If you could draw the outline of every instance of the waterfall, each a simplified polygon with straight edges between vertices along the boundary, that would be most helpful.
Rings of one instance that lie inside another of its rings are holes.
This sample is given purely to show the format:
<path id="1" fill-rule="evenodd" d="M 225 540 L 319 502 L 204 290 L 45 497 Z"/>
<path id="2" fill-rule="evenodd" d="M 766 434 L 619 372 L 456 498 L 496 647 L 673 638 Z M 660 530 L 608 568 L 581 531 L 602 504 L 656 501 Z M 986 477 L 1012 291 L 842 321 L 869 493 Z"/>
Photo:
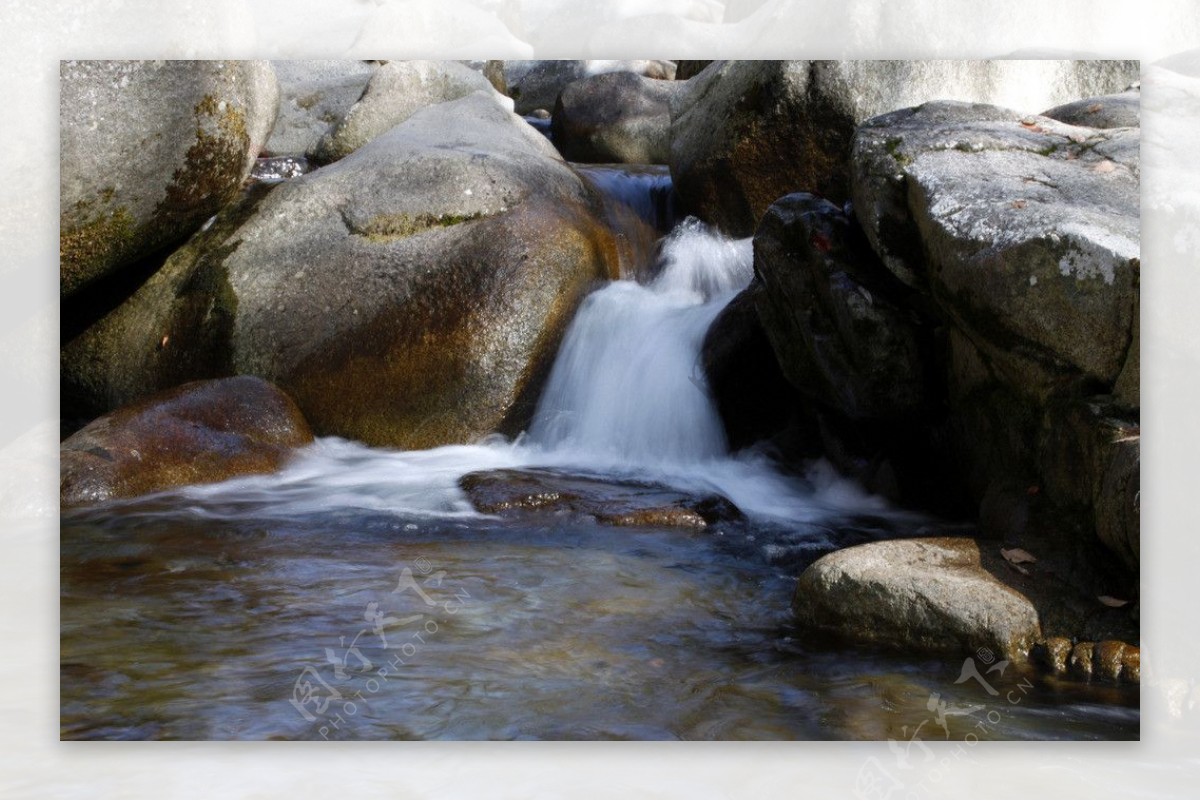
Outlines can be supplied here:
<path id="1" fill-rule="evenodd" d="M 595 463 L 625 467 L 678 465 L 724 457 L 727 447 L 722 424 L 710 397 L 700 363 L 700 350 L 706 332 L 717 314 L 753 277 L 750 239 L 734 241 L 723 237 L 694 219 L 688 219 L 663 241 L 657 276 L 646 285 L 629 280 L 617 281 L 588 296 L 567 333 L 528 435 L 531 446 Z"/>

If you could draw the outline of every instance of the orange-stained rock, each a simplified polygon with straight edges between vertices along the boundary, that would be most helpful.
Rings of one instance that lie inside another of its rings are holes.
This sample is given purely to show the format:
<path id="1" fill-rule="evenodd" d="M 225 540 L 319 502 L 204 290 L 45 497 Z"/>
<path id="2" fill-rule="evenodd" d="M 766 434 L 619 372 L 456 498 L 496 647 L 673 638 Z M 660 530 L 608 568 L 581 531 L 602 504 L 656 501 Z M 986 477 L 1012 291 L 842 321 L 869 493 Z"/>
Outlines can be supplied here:
<path id="1" fill-rule="evenodd" d="M 314 439 L 306 421 L 290 398 L 267 381 L 249 375 L 188 383 L 127 406 L 95 420 L 61 444 L 60 501 L 63 508 L 117 498 L 130 497 L 182 485 L 217 482 L 237 475 L 272 472 L 280 467 L 297 447 L 310 443 Z"/>

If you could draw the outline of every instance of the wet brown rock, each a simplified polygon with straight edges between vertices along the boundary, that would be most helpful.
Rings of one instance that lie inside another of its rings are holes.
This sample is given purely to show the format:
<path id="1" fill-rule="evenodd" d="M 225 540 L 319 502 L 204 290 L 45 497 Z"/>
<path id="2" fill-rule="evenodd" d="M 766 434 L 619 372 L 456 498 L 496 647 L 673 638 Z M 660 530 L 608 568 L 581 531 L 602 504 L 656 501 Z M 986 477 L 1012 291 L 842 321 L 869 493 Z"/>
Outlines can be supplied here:
<path id="1" fill-rule="evenodd" d="M 1093 671 L 1093 656 L 1095 648 L 1095 642 L 1078 642 L 1073 648 L 1068 663 L 1069 671 L 1073 677 L 1083 680 L 1091 678 Z"/>
<path id="2" fill-rule="evenodd" d="M 1049 669 L 1056 674 L 1062 674 L 1067 671 L 1072 648 L 1071 641 L 1065 637 L 1049 637 L 1043 645 Z"/>
<path id="3" fill-rule="evenodd" d="M 60 501 L 63 508 L 123 497 L 130 497 L 182 485 L 217 482 L 238 475 L 276 471 L 296 449 L 312 441 L 312 434 L 299 410 L 289 398 L 266 381 L 249 375 L 219 380 L 193 382 L 156 395 L 95 420 L 61 444 Z"/>
<path id="4" fill-rule="evenodd" d="M 651 483 L 592 478 L 539 469 L 478 471 L 463 476 L 459 483 L 477 510 L 484 513 L 513 517 L 567 516 L 590 517 L 606 525 L 657 528 L 661 527 L 702 529 L 712 524 L 740 519 L 742 514 L 731 502 L 719 496 L 694 496 Z"/>

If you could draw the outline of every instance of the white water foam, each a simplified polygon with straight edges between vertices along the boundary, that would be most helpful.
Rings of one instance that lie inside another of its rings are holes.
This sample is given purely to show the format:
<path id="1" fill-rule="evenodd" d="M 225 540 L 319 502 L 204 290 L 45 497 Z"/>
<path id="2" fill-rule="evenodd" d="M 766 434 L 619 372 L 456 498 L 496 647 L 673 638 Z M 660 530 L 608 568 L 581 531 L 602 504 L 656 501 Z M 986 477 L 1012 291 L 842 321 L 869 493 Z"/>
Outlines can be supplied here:
<path id="1" fill-rule="evenodd" d="M 250 513 L 294 518 L 344 508 L 436 518 L 478 517 L 457 481 L 468 472 L 509 468 L 546 467 L 618 478 L 656 481 L 690 492 L 723 494 L 752 518 L 799 523 L 813 522 L 836 514 L 885 512 L 886 504 L 840 476 L 826 464 L 818 464 L 803 478 L 781 473 L 770 459 L 754 453 L 729 454 L 721 420 L 709 394 L 700 363 L 702 341 L 715 316 L 752 279 L 752 241 L 727 239 L 692 218 L 681 223 L 662 244 L 659 272 L 652 282 L 616 281 L 589 295 L 569 328 L 528 434 L 511 443 L 498 436 L 478 444 L 449 446 L 422 451 L 393 451 L 335 438 L 321 438 L 278 473 L 180 489 L 195 514 L 217 517 Z"/>

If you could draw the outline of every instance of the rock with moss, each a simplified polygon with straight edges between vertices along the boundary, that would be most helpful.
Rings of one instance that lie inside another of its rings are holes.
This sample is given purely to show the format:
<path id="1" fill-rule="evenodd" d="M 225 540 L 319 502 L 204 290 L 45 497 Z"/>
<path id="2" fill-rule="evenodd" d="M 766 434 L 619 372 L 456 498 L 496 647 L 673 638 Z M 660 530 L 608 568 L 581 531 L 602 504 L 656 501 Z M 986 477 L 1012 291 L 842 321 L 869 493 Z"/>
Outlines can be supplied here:
<path id="1" fill-rule="evenodd" d="M 672 102 L 671 171 L 686 209 L 734 236 L 750 235 L 768 206 L 778 198 L 794 191 L 812 191 L 839 203 L 849 197 L 849 156 L 856 125 L 876 115 L 941 98 L 1008 105 L 1033 114 L 1053 104 L 1122 90 L 1138 77 L 1137 61 L 1004 61 L 717 61 L 692 78 Z"/>
<path id="2" fill-rule="evenodd" d="M 338 162 L 270 190 L 258 201 L 231 210 L 176 254 L 133 298 L 63 347 L 63 401 L 110 408 L 189 377 L 250 373 L 270 379 L 292 395 L 316 431 L 383 445 L 419 448 L 473 440 L 495 430 L 516 434 L 527 424 L 562 335 L 580 300 L 596 281 L 616 276 L 616 247 L 598 217 L 599 203 L 544 137 L 495 102 L 489 91 L 427 108 Z"/>
<path id="3" fill-rule="evenodd" d="M 943 313 L 967 335 L 1012 385 L 1022 384 L 1030 396 L 1045 396 L 1075 378 L 1109 390 L 1115 382 L 1128 356 L 1139 292 L 1140 248 L 1138 130 L 1129 128 L 1102 130 L 1069 126 L 1047 118 L 964 103 L 938 102 L 877 117 L 864 124 L 856 135 L 853 160 L 855 208 L 872 243 L 898 278 L 928 290 Z"/>
<path id="4" fill-rule="evenodd" d="M 568 160 L 579 162 L 608 163 L 665 164 L 669 161 L 670 98 L 682 84 L 672 81 L 650 79 L 626 71 L 592 76 L 569 84 L 560 94 L 551 118 L 554 143 Z"/>
<path id="5" fill-rule="evenodd" d="M 379 68 L 373 61 L 344 60 L 285 60 L 271 62 L 280 86 L 279 115 L 266 145 L 266 151 L 275 156 L 303 156 L 315 160 L 316 150 L 323 137 L 339 123 L 362 96 L 368 83 Z"/>
<path id="6" fill-rule="evenodd" d="M 296 450 L 314 439 L 304 418 L 290 398 L 267 382 L 247 375 L 226 379 L 192 382 L 129 405 L 97 419 L 64 441 L 61 446 L 60 501 L 63 508 L 140 495 L 183 485 L 215 482 L 241 475 L 276 471 Z"/>
<path id="7" fill-rule="evenodd" d="M 404 121 L 417 111 L 428 106 L 460 98 L 477 91 L 489 92 L 494 90 L 485 76 L 463 64 L 451 61 L 389 61 L 373 75 L 360 97 L 321 139 L 312 154 L 314 160 L 323 163 L 336 161 Z M 497 93 L 498 101 L 509 102 Z"/>
<path id="8" fill-rule="evenodd" d="M 996 571 L 1001 558 L 984 553 L 980 543 L 968 538 L 930 538 L 869 543 L 833 552 L 816 561 L 800 577 L 792 605 L 798 623 L 806 628 L 827 632 L 851 641 L 901 648 L 970 655 L 985 647 L 1004 658 L 1023 660 L 1042 635 L 1038 611 L 1025 595 L 1009 586 Z"/>
<path id="9" fill-rule="evenodd" d="M 237 194 L 274 125 L 278 98 L 276 81 L 268 61 L 63 61 L 60 67 L 60 273 L 62 294 L 66 297 L 137 259 L 187 237 Z"/>

